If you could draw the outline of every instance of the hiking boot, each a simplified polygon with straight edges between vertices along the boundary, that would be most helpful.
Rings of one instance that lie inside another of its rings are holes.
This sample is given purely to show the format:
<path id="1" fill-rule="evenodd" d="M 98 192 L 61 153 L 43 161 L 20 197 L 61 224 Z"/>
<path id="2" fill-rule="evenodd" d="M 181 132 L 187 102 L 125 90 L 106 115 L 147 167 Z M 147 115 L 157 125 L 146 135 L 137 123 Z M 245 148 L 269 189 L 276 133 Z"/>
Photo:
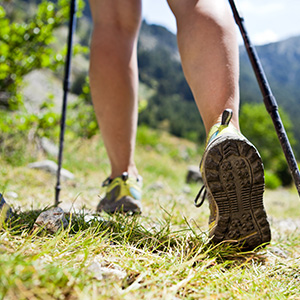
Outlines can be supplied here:
<path id="1" fill-rule="evenodd" d="M 198 194 L 195 200 L 195 206 L 201 206 L 207 192 L 210 210 L 209 227 L 209 235 L 213 244 L 217 244 L 224 241 L 228 241 L 241 247 L 246 250 L 252 250 L 259 246 L 270 242 L 271 238 L 270 226 L 269 225 L 263 203 L 264 183 L 264 172 L 261 158 L 256 148 L 233 126 L 229 124 L 232 116 L 232 110 L 224 110 L 222 117 L 222 123 L 214 125 L 211 129 L 208 136 L 205 151 L 200 165 L 200 169 L 203 178 L 204 186 Z M 197 203 L 202 193 L 203 196 L 202 202 Z M 206 190 L 203 195 L 204 188 Z"/>
<path id="2" fill-rule="evenodd" d="M 142 190 L 142 179 L 140 176 L 137 178 L 129 177 L 127 172 L 125 172 L 120 176 L 113 179 L 108 178 L 103 182 L 102 186 L 106 188 L 106 194 L 104 198 L 100 201 L 97 207 L 97 211 L 104 211 L 108 213 L 122 212 L 125 213 L 136 213 L 140 214 L 142 210 L 141 200 Z"/>
<path id="3" fill-rule="evenodd" d="M 0 220 L 2 220 L 3 216 L 5 221 L 12 216 L 12 211 L 10 207 L 6 202 L 4 199 L 3 195 L 0 192 Z"/>

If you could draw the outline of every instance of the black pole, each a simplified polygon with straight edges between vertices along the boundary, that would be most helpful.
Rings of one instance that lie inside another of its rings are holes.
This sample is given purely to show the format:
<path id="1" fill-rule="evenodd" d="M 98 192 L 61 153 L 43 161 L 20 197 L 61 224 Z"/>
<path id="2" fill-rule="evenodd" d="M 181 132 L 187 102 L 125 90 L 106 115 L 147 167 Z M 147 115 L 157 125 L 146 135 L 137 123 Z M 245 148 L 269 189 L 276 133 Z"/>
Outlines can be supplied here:
<path id="1" fill-rule="evenodd" d="M 300 197 L 300 174 L 296 160 L 292 149 L 278 111 L 278 106 L 275 98 L 273 95 L 267 79 L 261 64 L 255 48 L 251 42 L 247 32 L 244 24 L 244 20 L 239 14 L 235 4 L 233 0 L 229 0 L 230 5 L 236 22 L 240 30 L 245 46 L 248 55 L 251 63 L 258 83 L 263 96 L 263 100 L 267 110 L 271 117 L 277 134 L 282 148 L 284 153 L 296 187 Z"/>
<path id="2" fill-rule="evenodd" d="M 76 24 L 76 17 L 77 5 L 76 0 L 71 0 L 70 12 L 69 29 L 68 38 L 67 53 L 65 65 L 65 75 L 63 85 L 63 97 L 62 110 L 60 128 L 59 150 L 58 157 L 57 181 L 55 189 L 55 206 L 59 205 L 59 194 L 61 189 L 60 182 L 60 176 L 62 165 L 63 152 L 64 142 L 65 127 L 67 107 L 67 100 L 68 92 L 70 88 L 70 76 L 71 64 L 73 45 L 73 34 L 75 30 Z"/>

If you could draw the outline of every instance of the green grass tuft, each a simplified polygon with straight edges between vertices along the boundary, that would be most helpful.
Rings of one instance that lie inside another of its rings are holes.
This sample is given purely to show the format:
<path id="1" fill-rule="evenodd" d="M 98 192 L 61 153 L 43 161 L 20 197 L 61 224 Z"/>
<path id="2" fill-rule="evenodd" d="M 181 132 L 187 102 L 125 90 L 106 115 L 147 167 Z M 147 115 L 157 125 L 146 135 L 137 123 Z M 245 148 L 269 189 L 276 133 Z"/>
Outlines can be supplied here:
<path id="1" fill-rule="evenodd" d="M 160 134 L 143 129 L 142 140 L 138 140 L 136 159 L 141 174 L 144 178 L 143 212 L 142 216 L 109 215 L 104 213 L 96 214 L 95 209 L 99 199 L 101 181 L 109 175 L 109 166 L 102 142 L 99 138 L 75 140 L 66 136 L 64 167 L 75 173 L 76 179 L 62 183 L 61 206 L 69 223 L 68 227 L 53 234 L 41 229 L 34 229 L 34 223 L 40 212 L 52 207 L 54 200 L 55 176 L 36 170 L 28 169 L 25 164 L 11 166 L 5 159 L 1 160 L 2 190 L 7 201 L 13 208 L 14 216 L 6 223 L 0 225 L 0 299 L 298 299 L 300 290 L 299 279 L 300 247 L 298 197 L 295 189 L 267 190 L 265 194 L 266 208 L 270 217 L 273 239 L 270 246 L 250 252 L 242 252 L 237 248 L 225 244 L 213 246 L 208 243 L 207 224 L 209 213 L 207 201 L 200 210 L 193 207 L 193 200 L 199 189 L 200 184 L 185 185 L 186 165 L 199 163 L 200 157 L 198 148 L 191 142 L 174 138 L 164 133 Z M 17 194 L 17 199 L 11 196 L 11 190 Z M 151 136 L 158 140 L 152 145 Z M 159 188 L 152 188 L 159 182 Z M 41 155 L 40 159 L 49 158 Z"/>

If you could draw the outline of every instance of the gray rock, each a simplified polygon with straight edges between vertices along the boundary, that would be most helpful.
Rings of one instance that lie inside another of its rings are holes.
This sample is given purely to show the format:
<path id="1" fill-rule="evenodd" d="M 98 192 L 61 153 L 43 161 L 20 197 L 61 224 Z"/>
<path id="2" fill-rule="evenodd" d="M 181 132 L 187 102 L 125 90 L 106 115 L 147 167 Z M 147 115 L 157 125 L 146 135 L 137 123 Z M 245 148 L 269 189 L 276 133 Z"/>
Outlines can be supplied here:
<path id="1" fill-rule="evenodd" d="M 110 264 L 109 266 L 105 267 L 101 266 L 101 264 L 95 259 L 88 267 L 88 271 L 92 273 L 95 279 L 99 280 L 108 279 L 118 280 L 122 280 L 127 276 L 126 272 L 119 267 L 114 264 Z"/>
<path id="2" fill-rule="evenodd" d="M 203 182 L 201 172 L 200 174 L 199 168 L 198 166 L 194 166 L 192 165 L 188 167 L 188 170 L 186 178 L 186 183 L 196 183 Z"/>
<path id="3" fill-rule="evenodd" d="M 42 212 L 35 221 L 34 228 L 38 228 L 40 227 L 44 228 L 53 233 L 56 233 L 59 229 L 64 228 L 64 229 L 68 226 L 68 222 L 65 217 L 64 212 L 60 207 L 55 207 L 55 208 Z"/>
<path id="4" fill-rule="evenodd" d="M 58 156 L 58 152 L 59 150 L 57 145 L 56 145 L 51 141 L 47 138 L 44 137 L 40 139 L 42 149 L 48 154 L 56 157 Z"/>
<path id="5" fill-rule="evenodd" d="M 149 185 L 148 189 L 149 187 L 149 190 L 159 190 L 164 189 L 164 184 L 162 182 L 158 181 L 156 182 L 155 182 L 150 185 Z"/>
<path id="6" fill-rule="evenodd" d="M 48 160 L 43 160 L 45 161 L 36 162 L 29 164 L 28 167 L 30 168 L 43 170 L 52 174 L 56 175 L 58 167 L 58 166 L 54 161 Z M 74 174 L 73 174 L 67 170 L 62 168 L 61 171 L 61 179 L 64 180 L 71 180 L 75 178 Z"/>
<path id="7" fill-rule="evenodd" d="M 62 82 L 49 70 L 35 70 L 31 72 L 24 77 L 24 86 L 22 89 L 22 93 L 25 99 L 24 104 L 27 111 L 31 113 L 39 113 L 41 104 L 46 101 L 49 102 L 49 95 L 53 96 L 53 101 L 54 105 L 53 110 L 58 113 L 62 112 L 61 111 L 61 107 L 63 96 Z M 68 102 L 71 103 L 75 101 L 79 97 L 68 92 Z"/>
<path id="8" fill-rule="evenodd" d="M 191 188 L 188 186 L 184 186 L 182 190 L 183 193 L 186 194 L 190 194 L 191 192 Z"/>
<path id="9" fill-rule="evenodd" d="M 19 197 L 17 193 L 13 191 L 7 191 L 5 195 L 6 195 L 7 198 L 17 199 Z"/>

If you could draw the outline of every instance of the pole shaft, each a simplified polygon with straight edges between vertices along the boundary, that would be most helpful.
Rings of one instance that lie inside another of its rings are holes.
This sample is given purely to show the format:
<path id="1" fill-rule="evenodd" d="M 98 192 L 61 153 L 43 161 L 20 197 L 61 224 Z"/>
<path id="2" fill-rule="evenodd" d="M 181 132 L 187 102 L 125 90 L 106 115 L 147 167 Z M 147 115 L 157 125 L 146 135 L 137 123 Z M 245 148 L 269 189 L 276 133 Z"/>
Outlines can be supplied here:
<path id="1" fill-rule="evenodd" d="M 55 189 L 55 206 L 59 205 L 59 196 L 61 188 L 60 180 L 60 176 L 62 165 L 64 142 L 65 126 L 66 120 L 67 106 L 67 102 L 68 92 L 70 88 L 70 80 L 71 62 L 72 58 L 73 40 L 73 34 L 75 30 L 76 24 L 76 15 L 77 7 L 76 0 L 71 0 L 70 12 L 69 29 L 68 37 L 67 52 L 65 66 L 65 73 L 63 85 L 63 96 L 62 109 L 60 126 L 59 149 L 58 158 L 57 181 Z"/>
<path id="2" fill-rule="evenodd" d="M 263 96 L 263 100 L 267 110 L 271 117 L 278 137 L 282 148 L 284 153 L 296 187 L 300 197 L 300 174 L 296 160 L 291 146 L 288 138 L 283 124 L 278 111 L 278 106 L 275 98 L 272 93 L 271 89 L 265 74 L 255 48 L 251 42 L 248 34 L 244 24 L 244 20 L 239 14 L 235 4 L 233 0 L 229 0 L 230 5 L 236 22 L 240 30 L 245 46 L 247 53 L 251 63 L 258 83 Z"/>

